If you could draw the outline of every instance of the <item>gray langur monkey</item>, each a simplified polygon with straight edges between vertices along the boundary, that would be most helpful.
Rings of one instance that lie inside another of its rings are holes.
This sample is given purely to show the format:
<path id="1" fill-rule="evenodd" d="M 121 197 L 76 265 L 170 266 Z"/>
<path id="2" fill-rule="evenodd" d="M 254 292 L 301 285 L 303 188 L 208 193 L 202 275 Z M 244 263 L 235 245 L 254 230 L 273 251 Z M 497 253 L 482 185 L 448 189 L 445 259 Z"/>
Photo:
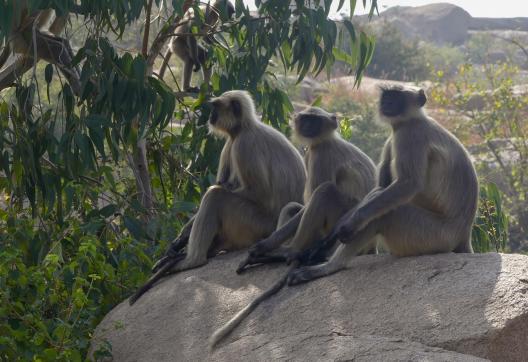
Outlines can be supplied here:
<path id="1" fill-rule="evenodd" d="M 329 233 L 339 218 L 361 201 L 375 187 L 375 166 L 371 159 L 357 147 L 341 138 L 336 131 L 338 125 L 337 116 L 317 107 L 310 107 L 293 117 L 293 138 L 303 145 L 307 147 L 304 160 L 308 176 L 304 191 L 304 206 L 291 202 L 282 210 L 278 229 L 271 235 L 256 244 L 250 251 L 250 263 L 264 262 L 269 258 L 274 261 L 281 258 L 285 259 L 290 258 L 312 247 L 316 241 L 321 239 Z M 288 238 L 292 238 L 288 246 L 279 248 Z M 240 272 L 245 265 L 241 265 Z"/>
<path id="2" fill-rule="evenodd" d="M 209 125 L 212 132 L 226 139 L 220 158 L 216 185 L 210 187 L 202 199 L 198 212 L 184 228 L 184 233 L 188 233 L 188 239 L 181 236 L 179 243 L 187 245 L 186 254 L 181 253 L 158 264 L 156 274 L 130 299 L 131 305 L 159 279 L 168 272 L 174 272 L 198 267 L 206 263 L 208 256 L 212 256 L 222 250 L 232 250 L 246 248 L 273 232 L 282 208 L 290 202 L 301 202 L 306 178 L 306 173 L 301 155 L 282 133 L 258 120 L 253 100 L 248 92 L 236 90 L 226 92 L 210 101 L 212 108 L 209 120 Z"/>
<path id="3" fill-rule="evenodd" d="M 198 42 L 196 35 L 192 35 L 192 28 L 196 23 L 195 15 L 193 9 L 189 10 L 182 20 L 181 24 L 175 30 L 175 35 L 171 40 L 168 48 L 165 54 L 163 63 L 159 73 L 160 78 L 163 78 L 169 60 L 173 53 L 177 55 L 183 63 L 182 89 L 187 92 L 198 92 L 199 88 L 190 86 L 192 76 L 192 72 L 197 72 L 202 68 L 203 80 L 205 84 L 209 84 L 211 73 L 211 67 L 207 63 L 207 49 Z M 208 31 L 217 27 L 218 23 L 224 21 L 231 19 L 236 10 L 229 0 L 215 0 L 213 4 L 209 4 L 203 7 L 204 13 L 204 17 L 203 22 L 200 26 L 200 31 Z M 213 38 L 207 35 L 204 39 L 206 43 L 211 44 Z"/>
<path id="4" fill-rule="evenodd" d="M 281 212 L 278 230 L 254 246 L 251 251 L 247 262 L 243 262 L 239 268 L 238 273 L 248 264 L 282 260 L 292 258 L 313 247 L 316 241 L 326 236 L 342 216 L 357 205 L 375 187 L 376 169 L 372 160 L 356 146 L 342 139 L 336 131 L 338 125 L 337 116 L 317 107 L 310 107 L 294 116 L 293 123 L 294 138 L 307 147 L 304 159 L 308 175 L 304 191 L 305 207 L 297 203 L 289 203 Z M 250 303 L 221 328 L 214 333 L 210 341 L 211 348 L 228 334 L 263 301 L 284 287 L 288 273 L 274 285 Z M 365 248 L 375 248 L 375 237 Z M 292 238 L 288 246 L 279 248 L 290 237 Z M 299 265 L 300 261 L 295 260 L 291 269 Z"/>
<path id="5" fill-rule="evenodd" d="M 358 208 L 347 213 L 338 223 L 332 234 L 333 238 L 339 239 L 342 243 L 328 262 L 319 265 L 302 267 L 291 272 L 287 282 L 292 285 L 329 275 L 347 267 L 349 260 L 371 240 L 374 235 L 381 235 L 390 253 L 396 256 L 414 256 L 447 252 L 472 253 L 471 232 L 477 209 L 479 187 L 476 173 L 467 151 L 454 136 L 426 114 L 423 109 L 426 99 L 424 91 L 398 86 L 382 87 L 379 108 L 381 119 L 392 127 L 392 133 L 384 147 L 378 175 L 378 186 L 362 202 Z"/>

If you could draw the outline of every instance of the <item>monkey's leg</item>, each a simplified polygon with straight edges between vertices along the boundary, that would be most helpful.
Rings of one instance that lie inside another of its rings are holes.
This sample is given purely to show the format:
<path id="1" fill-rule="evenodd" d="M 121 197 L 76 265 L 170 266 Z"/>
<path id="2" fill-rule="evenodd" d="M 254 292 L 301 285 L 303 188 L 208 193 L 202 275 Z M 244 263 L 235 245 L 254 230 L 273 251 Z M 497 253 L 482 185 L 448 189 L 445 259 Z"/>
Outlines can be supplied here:
<path id="1" fill-rule="evenodd" d="M 186 40 L 186 36 L 178 36 L 174 38 L 171 44 L 171 51 L 178 56 L 178 57 L 183 63 L 182 86 L 182 90 L 187 91 L 190 87 L 190 85 L 193 69 L 195 62 L 192 55 Z"/>
<path id="2" fill-rule="evenodd" d="M 248 246 L 270 233 L 273 229 L 275 221 L 272 215 L 269 215 L 253 202 L 219 186 L 213 186 L 207 192 L 203 198 L 192 228 L 187 249 L 187 258 L 174 267 L 175 272 L 201 266 L 207 262 L 207 253 L 216 237 L 221 241 L 221 249 L 240 249 Z"/>
<path id="3" fill-rule="evenodd" d="M 198 55 L 202 70 L 203 80 L 203 82 L 207 88 L 208 90 L 209 88 L 212 69 L 212 64 L 208 64 L 207 57 L 207 50 L 203 47 L 200 45 L 198 45 Z"/>
<path id="4" fill-rule="evenodd" d="M 424 209 L 411 205 L 403 205 L 371 222 L 349 240 L 342 240 L 345 244 L 340 246 L 328 262 L 317 266 L 300 268 L 292 272 L 288 281 L 289 286 L 332 274 L 346 267 L 350 259 L 369 246 L 375 239 L 376 234 L 382 234 L 386 244 L 392 254 L 399 256 L 412 256 L 452 251 L 458 239 L 457 228 L 445 222 L 437 215 Z"/>
<path id="5" fill-rule="evenodd" d="M 475 252 L 473 250 L 471 238 L 472 232 L 472 228 L 473 222 L 469 223 L 468 224 L 465 232 L 461 231 L 461 238 L 458 240 L 461 240 L 456 246 L 453 251 L 453 252 L 458 253 L 471 253 Z"/>
<path id="6" fill-rule="evenodd" d="M 183 75 L 183 81 L 182 79 L 183 85 L 183 91 L 187 91 L 191 90 L 190 84 L 191 80 L 194 63 L 191 58 L 187 58 L 184 62 Z"/>
<path id="7" fill-rule="evenodd" d="M 293 253 L 297 253 L 302 252 L 314 246 L 316 241 L 321 239 L 329 233 L 337 222 L 348 210 L 354 206 L 354 202 L 349 200 L 339 191 L 334 183 L 327 182 L 322 184 L 314 191 L 310 200 L 307 205 L 296 233 L 289 247 Z"/>
<path id="8" fill-rule="evenodd" d="M 150 277 L 148 281 L 135 292 L 129 299 L 129 304 L 132 305 L 145 293 L 153 287 L 155 283 L 161 279 L 165 276 L 169 274 L 171 268 L 177 263 L 185 257 L 185 254 L 180 254 L 170 259 L 168 263 L 164 264 L 154 275 Z"/>
<path id="9" fill-rule="evenodd" d="M 179 235 L 171 243 L 171 244 L 165 253 L 164 256 L 157 260 L 152 268 L 152 272 L 156 272 L 180 252 L 188 243 L 189 238 L 190 234 L 196 215 L 194 215 L 182 228 Z"/>
<path id="10" fill-rule="evenodd" d="M 295 285 L 307 282 L 311 280 L 330 275 L 346 268 L 350 260 L 368 247 L 372 243 L 376 240 L 375 237 L 380 231 L 382 227 L 380 220 L 374 220 L 356 235 L 353 240 L 350 241 L 346 244 L 340 244 L 328 262 L 319 265 L 302 267 L 292 271 L 288 278 L 288 285 Z"/>
<path id="11" fill-rule="evenodd" d="M 472 246 L 470 237 L 468 237 L 467 240 L 463 240 L 453 251 L 453 252 L 458 253 L 472 253 L 474 252 Z"/>
<path id="12" fill-rule="evenodd" d="M 281 228 L 293 218 L 302 210 L 304 206 L 301 204 L 297 202 L 290 202 L 284 206 L 281 210 L 277 224 L 277 226 L 276 230 L 279 230 Z"/>
<path id="13" fill-rule="evenodd" d="M 277 248 L 290 237 L 294 234 L 300 224 L 304 209 L 303 205 L 295 202 L 291 202 L 284 206 L 279 215 L 276 231 L 266 238 L 258 242 L 249 252 L 254 256 L 259 256 Z"/>
<path id="14" fill-rule="evenodd" d="M 413 256 L 449 252 L 453 251 L 457 246 L 462 238 L 460 225 L 456 225 L 458 221 L 448 222 L 436 214 L 422 208 L 411 205 L 404 205 L 388 213 L 382 217 L 384 226 L 382 232 L 387 246 L 391 253 L 397 256 Z"/>
<path id="15" fill-rule="evenodd" d="M 281 252 L 277 253 L 272 252 L 276 249 L 292 235 L 294 234 L 300 222 L 304 210 L 303 205 L 296 202 L 291 202 L 284 206 L 279 215 L 276 232 L 274 232 L 266 238 L 256 243 L 250 250 L 248 255 L 239 265 L 236 271 L 237 275 L 246 270 L 250 266 L 259 264 L 272 263 L 286 261 L 285 254 Z"/>

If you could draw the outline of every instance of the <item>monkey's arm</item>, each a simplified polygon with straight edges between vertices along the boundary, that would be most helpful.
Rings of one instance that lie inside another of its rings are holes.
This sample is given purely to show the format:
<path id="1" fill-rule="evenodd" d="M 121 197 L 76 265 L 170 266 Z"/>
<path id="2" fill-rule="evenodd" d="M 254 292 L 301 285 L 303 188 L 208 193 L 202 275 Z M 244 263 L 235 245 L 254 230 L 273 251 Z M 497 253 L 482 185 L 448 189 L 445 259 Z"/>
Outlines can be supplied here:
<path id="1" fill-rule="evenodd" d="M 378 188 L 385 188 L 389 186 L 392 182 L 391 169 L 391 163 L 392 159 L 391 155 L 391 151 L 392 143 L 390 137 L 385 144 L 382 153 L 382 159 L 378 167 Z"/>
<path id="2" fill-rule="evenodd" d="M 231 174 L 230 160 L 230 156 L 232 145 L 232 140 L 227 140 L 221 152 L 216 180 L 217 185 L 221 185 L 227 183 Z"/>
<path id="3" fill-rule="evenodd" d="M 424 186 L 427 169 L 427 148 L 425 144 L 422 140 L 418 140 L 415 135 L 408 135 L 411 136 L 398 142 L 396 153 L 396 167 L 397 177 L 387 188 L 380 190 L 378 189 L 375 195 L 369 199 L 349 218 L 344 223 L 339 232 L 340 236 L 351 236 L 365 227 L 371 221 L 385 214 L 394 209 L 411 201 L 417 193 L 421 192 Z"/>
<path id="4" fill-rule="evenodd" d="M 249 135 L 244 139 L 233 144 L 233 149 L 232 153 L 235 159 L 234 163 L 237 165 L 237 170 L 236 179 L 239 185 L 237 189 L 232 191 L 237 194 L 253 201 L 266 208 L 271 208 L 270 203 L 274 201 L 271 194 L 277 185 L 272 185 L 269 178 L 269 169 L 263 157 L 255 157 L 254 153 L 247 151 L 253 149 L 255 143 Z"/>

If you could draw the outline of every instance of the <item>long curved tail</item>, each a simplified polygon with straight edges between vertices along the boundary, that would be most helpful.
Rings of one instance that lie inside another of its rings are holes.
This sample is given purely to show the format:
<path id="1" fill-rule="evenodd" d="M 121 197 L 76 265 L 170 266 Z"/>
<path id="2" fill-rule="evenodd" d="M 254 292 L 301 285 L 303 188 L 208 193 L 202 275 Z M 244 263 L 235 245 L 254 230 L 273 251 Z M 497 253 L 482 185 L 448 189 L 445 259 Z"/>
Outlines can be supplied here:
<path id="1" fill-rule="evenodd" d="M 133 305 L 142 295 L 152 288 L 154 284 L 165 276 L 168 275 L 170 270 L 180 261 L 185 258 L 185 254 L 181 254 L 167 262 L 141 287 L 129 298 L 129 305 Z"/>
<path id="2" fill-rule="evenodd" d="M 262 302 L 275 294 L 283 288 L 287 281 L 288 276 L 291 271 L 299 265 L 296 261 L 285 274 L 271 287 L 256 298 L 240 311 L 223 326 L 214 332 L 210 339 L 209 344 L 210 349 L 214 348 L 216 344 L 229 334 Z"/>

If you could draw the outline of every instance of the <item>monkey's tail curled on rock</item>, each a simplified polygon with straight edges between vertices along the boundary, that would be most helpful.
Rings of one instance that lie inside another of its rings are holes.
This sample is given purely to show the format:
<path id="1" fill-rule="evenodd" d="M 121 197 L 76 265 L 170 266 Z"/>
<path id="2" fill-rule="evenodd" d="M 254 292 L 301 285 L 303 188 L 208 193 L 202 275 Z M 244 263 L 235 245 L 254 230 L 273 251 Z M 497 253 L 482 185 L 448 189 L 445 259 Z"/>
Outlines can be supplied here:
<path id="1" fill-rule="evenodd" d="M 282 289 L 287 282 L 290 272 L 299 266 L 299 262 L 295 260 L 288 270 L 275 284 L 260 295 L 240 311 L 222 327 L 214 332 L 210 339 L 209 344 L 210 350 L 213 350 L 216 345 L 225 337 L 231 333 L 255 308 L 265 300 L 272 296 Z"/>
<path id="2" fill-rule="evenodd" d="M 168 261 L 141 287 L 129 298 L 129 305 L 133 305 L 142 295 L 152 288 L 154 284 L 165 276 L 169 274 L 169 270 L 180 261 L 185 258 L 185 254 L 181 253 L 183 254 L 179 254 L 172 258 L 172 260 Z"/>

